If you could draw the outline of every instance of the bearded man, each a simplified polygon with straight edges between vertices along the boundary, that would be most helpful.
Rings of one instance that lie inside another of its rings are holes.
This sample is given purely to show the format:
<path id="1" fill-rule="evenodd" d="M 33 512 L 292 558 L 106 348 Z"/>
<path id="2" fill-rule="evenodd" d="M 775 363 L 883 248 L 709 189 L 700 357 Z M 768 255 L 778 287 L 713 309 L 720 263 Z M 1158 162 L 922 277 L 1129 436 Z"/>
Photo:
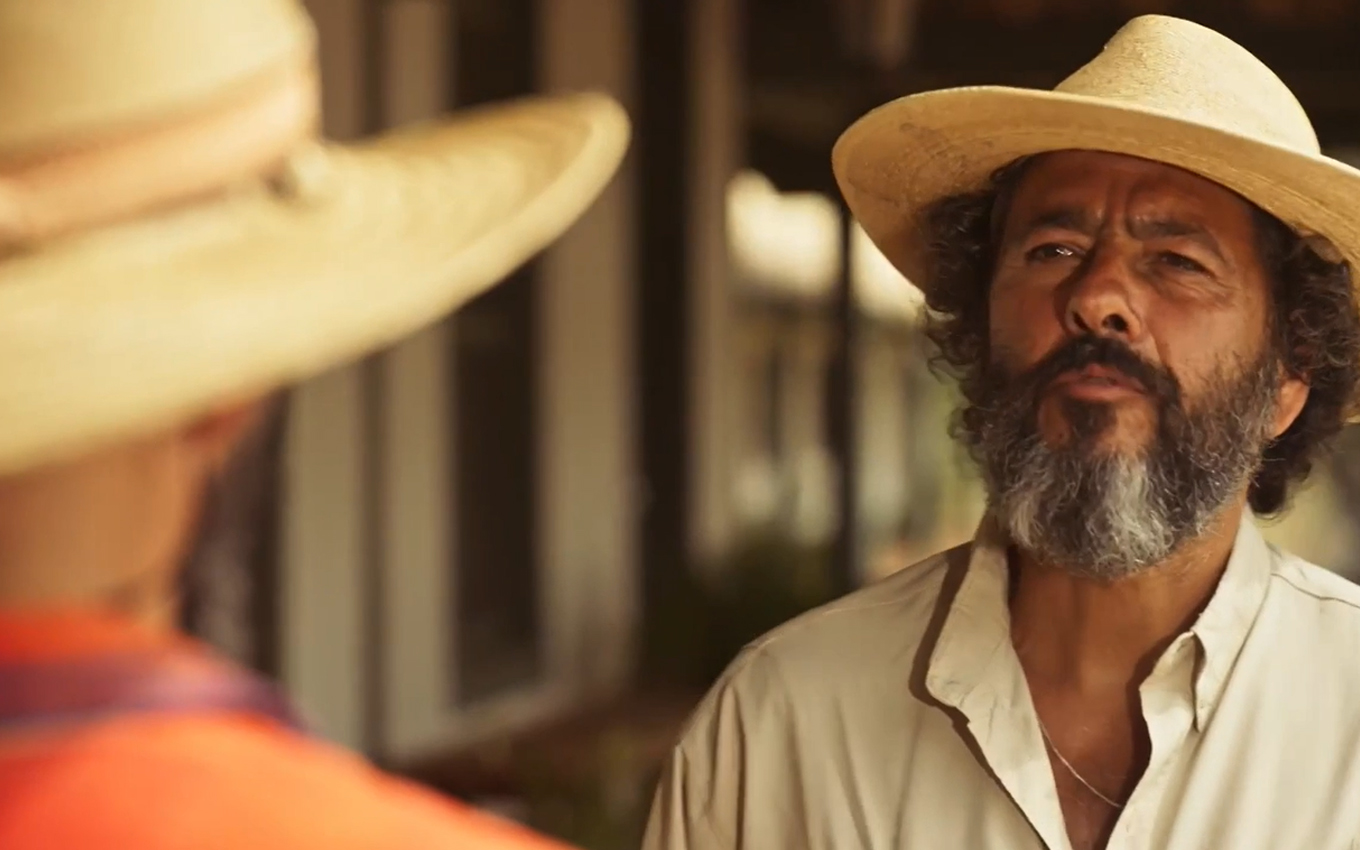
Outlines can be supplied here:
<path id="1" fill-rule="evenodd" d="M 1240 46 L 1196 24 L 1159 16 L 1132 20 L 1097 58 L 1050 93 L 985 87 L 928 93 L 892 102 L 858 121 L 839 142 L 833 160 L 846 201 L 882 251 L 927 294 L 930 333 L 964 391 L 957 432 L 982 469 L 990 507 L 975 539 L 782 627 L 744 650 L 697 710 L 663 774 L 645 846 L 649 850 L 889 848 L 1354 848 L 1360 844 L 1360 589 L 1265 543 L 1251 517 L 1280 513 L 1323 442 L 1344 427 L 1360 381 L 1360 328 L 1350 269 L 1360 256 L 1360 172 L 1323 157 L 1304 112 L 1282 82 Z"/>

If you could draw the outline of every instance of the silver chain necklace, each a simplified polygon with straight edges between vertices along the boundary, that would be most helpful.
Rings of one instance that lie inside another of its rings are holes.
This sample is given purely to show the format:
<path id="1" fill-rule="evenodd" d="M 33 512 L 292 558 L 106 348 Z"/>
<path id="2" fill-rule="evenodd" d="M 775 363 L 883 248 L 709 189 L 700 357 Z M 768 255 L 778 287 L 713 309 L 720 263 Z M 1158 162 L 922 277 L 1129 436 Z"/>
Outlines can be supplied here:
<path id="1" fill-rule="evenodd" d="M 1066 770 L 1083 786 L 1103 802 L 1116 810 L 1124 809 L 1124 804 L 1116 801 L 1107 796 L 1082 777 L 1061 753 L 1053 742 L 1042 721 L 1035 715 L 1043 738 L 1046 744 Z"/>

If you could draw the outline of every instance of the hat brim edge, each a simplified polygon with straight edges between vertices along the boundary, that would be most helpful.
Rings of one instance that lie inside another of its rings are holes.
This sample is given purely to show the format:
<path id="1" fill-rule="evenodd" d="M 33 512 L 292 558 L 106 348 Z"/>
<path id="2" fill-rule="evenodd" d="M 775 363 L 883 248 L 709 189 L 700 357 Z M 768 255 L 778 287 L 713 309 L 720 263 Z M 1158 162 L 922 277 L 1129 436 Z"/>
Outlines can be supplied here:
<path id="1" fill-rule="evenodd" d="M 352 189 L 344 199 L 288 204 L 263 192 L 243 194 L 199 208 L 56 241 L 33 254 L 0 262 L 0 407 L 10 412 L 0 435 L 0 476 L 54 463 L 185 421 L 216 405 L 276 390 L 403 339 L 485 291 L 555 240 L 585 212 L 615 175 L 627 148 L 630 122 L 620 106 L 605 95 L 581 94 L 537 98 L 475 110 L 355 146 L 330 149 L 337 180 Z M 486 214 L 476 227 L 463 227 L 480 207 Z M 479 185 L 468 177 L 480 170 L 491 175 Z M 497 205 L 497 190 L 512 197 Z"/>
<path id="2" fill-rule="evenodd" d="M 1135 156 L 1183 168 L 1229 188 L 1283 220 L 1300 232 L 1327 237 L 1354 268 L 1360 267 L 1360 216 L 1346 216 L 1343 211 L 1360 199 L 1360 170 L 1319 154 L 1306 153 L 1226 129 L 1134 105 L 1057 92 L 1001 87 L 970 87 L 929 92 L 892 101 L 862 117 L 841 136 L 832 152 L 833 173 L 850 209 L 877 246 L 910 281 L 923 278 L 919 255 L 908 244 L 921 210 L 945 196 L 984 188 L 993 171 L 1021 157 L 1061 150 L 1096 150 Z"/>

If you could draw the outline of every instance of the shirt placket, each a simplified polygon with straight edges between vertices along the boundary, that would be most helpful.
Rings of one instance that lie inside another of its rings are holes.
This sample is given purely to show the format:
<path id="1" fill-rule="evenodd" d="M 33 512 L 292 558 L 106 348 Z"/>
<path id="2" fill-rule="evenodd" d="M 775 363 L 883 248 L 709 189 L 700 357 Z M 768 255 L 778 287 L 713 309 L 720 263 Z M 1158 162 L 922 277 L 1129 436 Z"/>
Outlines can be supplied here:
<path id="1" fill-rule="evenodd" d="M 982 545 L 976 551 L 935 650 L 927 687 L 941 701 L 958 709 L 967 719 L 969 733 L 996 782 L 1030 824 L 1042 846 L 1052 850 L 1071 850 L 1054 780 L 1025 676 L 1010 641 L 1006 596 L 1008 583 L 1004 549 Z"/>
<path id="2" fill-rule="evenodd" d="M 997 780 L 1013 800 L 1048 850 L 1070 850 L 1070 844 L 1053 774 L 1023 670 L 1008 642 L 992 658 L 984 684 L 974 689 L 961 707 L 969 722 L 970 731 Z"/>
<path id="3" fill-rule="evenodd" d="M 1122 811 L 1106 850 L 1134 850 L 1152 846 L 1158 809 L 1165 796 L 1169 780 L 1193 726 L 1195 714 L 1193 680 L 1197 648 L 1193 634 L 1180 635 L 1163 654 L 1153 671 L 1140 687 L 1142 718 L 1148 730 L 1151 746 L 1149 764 Z"/>

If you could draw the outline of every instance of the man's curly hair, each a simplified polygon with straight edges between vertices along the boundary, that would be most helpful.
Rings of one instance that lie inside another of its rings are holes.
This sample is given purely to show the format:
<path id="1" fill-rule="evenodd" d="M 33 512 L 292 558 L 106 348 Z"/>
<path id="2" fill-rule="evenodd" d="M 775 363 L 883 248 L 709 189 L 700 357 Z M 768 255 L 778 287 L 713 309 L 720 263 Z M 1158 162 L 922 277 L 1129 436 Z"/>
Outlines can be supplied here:
<path id="1" fill-rule="evenodd" d="M 1253 205 L 1260 255 L 1271 282 L 1274 307 L 1271 326 L 1276 353 L 1288 373 L 1311 387 L 1305 407 L 1289 428 L 1267 446 L 1249 489 L 1249 503 L 1256 515 L 1274 515 L 1286 508 L 1292 486 L 1306 478 L 1323 447 L 1344 427 L 1360 387 L 1360 316 L 1348 264 L 1326 260 L 1307 241 L 1274 216 Z M 947 197 L 928 207 L 922 218 L 930 273 L 923 286 L 926 296 L 926 334 L 939 350 L 933 364 L 957 378 L 966 403 L 955 426 L 976 433 L 980 424 L 984 369 L 989 359 L 989 292 L 997 244 L 1009 202 L 1029 160 L 1019 160 L 994 172 L 986 190 Z"/>

